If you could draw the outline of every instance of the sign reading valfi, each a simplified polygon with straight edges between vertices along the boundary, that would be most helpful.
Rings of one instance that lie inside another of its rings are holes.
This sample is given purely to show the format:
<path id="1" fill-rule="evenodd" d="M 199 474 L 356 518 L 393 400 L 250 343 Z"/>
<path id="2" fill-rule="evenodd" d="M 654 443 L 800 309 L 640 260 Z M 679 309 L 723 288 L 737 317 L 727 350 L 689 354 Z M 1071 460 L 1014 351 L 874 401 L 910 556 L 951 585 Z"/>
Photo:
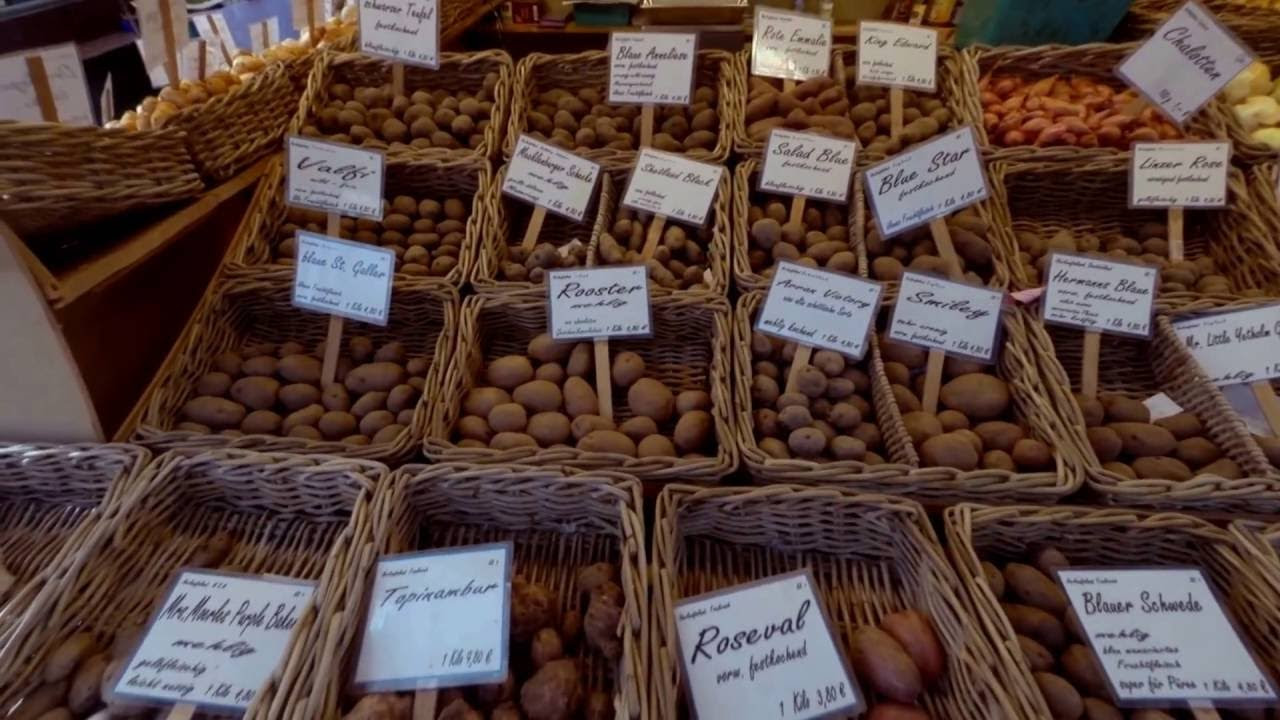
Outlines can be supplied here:
<path id="1" fill-rule="evenodd" d="M 964 126 L 865 170 L 866 187 L 881 234 L 887 238 L 983 200 L 988 196 L 986 177 L 976 145 L 973 128 Z"/>
<path id="2" fill-rule="evenodd" d="M 168 705 L 189 704 L 203 710 L 221 712 L 242 712 L 281 662 L 291 634 L 302 615 L 314 589 L 315 582 L 283 578 L 272 578 L 205 570 L 183 570 L 179 574 L 150 621 L 150 625 L 115 686 L 112 694 L 120 699 Z"/>
<path id="3" fill-rule="evenodd" d="M 82 65 L 74 44 L 64 44 L 0 57 L 0 118 L 31 122 L 57 122 L 73 125 L 95 125 Z M 52 111 L 53 117 L 46 117 L 47 111 Z"/>
<path id="4" fill-rule="evenodd" d="M 1201 367 L 1216 385 L 1228 385 L 1252 382 L 1280 377 L 1280 305 L 1270 305 L 1247 310 L 1196 317 L 1174 322 L 1173 328 Z"/>
<path id="5" fill-rule="evenodd" d="M 647 269 L 642 264 L 551 271 L 547 275 L 550 332 L 554 340 L 561 341 L 617 337 L 647 337 L 652 335 Z"/>
<path id="6" fill-rule="evenodd" d="M 621 204 L 634 209 L 655 213 L 694 225 L 702 225 L 706 222 L 708 211 L 719 185 L 723 167 L 690 160 L 680 155 L 645 148 L 641 150 Z"/>
<path id="7" fill-rule="evenodd" d="M 814 15 L 784 11 L 757 5 L 754 18 L 751 74 L 800 81 L 828 75 L 831 61 L 832 25 L 830 21 Z"/>
<path id="8" fill-rule="evenodd" d="M 759 190 L 808 197 L 826 201 L 847 202 L 856 153 L 856 143 L 835 138 L 777 128 L 770 132 L 759 183 Z"/>
<path id="9" fill-rule="evenodd" d="M 1154 268 L 1136 263 L 1118 262 L 1071 253 L 1053 252 L 1050 259 L 1047 285 L 1042 302 L 1044 322 L 1115 334 L 1149 338 L 1158 271 Z"/>
<path id="10" fill-rule="evenodd" d="M 297 307 L 383 326 L 388 322 L 395 254 L 389 249 L 367 244 L 348 241 L 304 231 L 298 231 L 292 304 Z"/>
<path id="11" fill-rule="evenodd" d="M 874 320 L 883 288 L 881 284 L 846 274 L 811 268 L 784 261 L 778 263 L 767 295 L 757 320 L 756 329 L 767 334 L 811 346 L 834 351 L 858 360 L 865 355 L 871 325 Z"/>
<path id="12" fill-rule="evenodd" d="M 1150 38 L 1116 68 L 1117 74 L 1179 124 L 1186 121 L 1253 60 L 1253 54 L 1218 22 L 1215 16 L 1194 0 L 1188 0 L 1159 27 Z"/>
<path id="13" fill-rule="evenodd" d="M 353 685 L 361 692 L 387 692 L 425 688 L 442 688 L 502 681 L 507 676 L 512 546 L 511 542 L 418 552 L 382 557 L 376 565 Z"/>
<path id="14" fill-rule="evenodd" d="M 755 718 L 775 720 L 807 720 L 811 718 L 858 716 L 866 703 L 836 642 L 831 627 L 815 590 L 812 575 L 805 569 L 682 600 L 674 607 L 679 646 L 695 716 L 706 718 Z"/>
<path id="15" fill-rule="evenodd" d="M 439 68 L 439 29 L 438 0 L 359 0 L 359 31 L 361 52 L 401 62 L 433 68 Z"/>
<path id="16" fill-rule="evenodd" d="M 1156 143 L 1135 143 L 1132 147 L 1130 194 L 1130 206 L 1135 207 L 1185 207 L 1189 208 L 1222 207 L 1227 204 L 1227 181 L 1232 145 L 1228 142 L 1160 142 Z"/>
<path id="17" fill-rule="evenodd" d="M 938 33 L 936 29 L 890 22 L 864 21 L 859 23 L 857 79 L 858 84 L 893 86 L 928 92 L 936 91 L 936 73 L 938 46 Z"/>
<path id="18" fill-rule="evenodd" d="M 503 181 L 502 192 L 576 221 L 584 220 L 599 174 L 599 165 L 558 147 L 537 140 L 527 135 L 521 135 Z"/>
<path id="19" fill-rule="evenodd" d="M 889 330 L 889 339 L 987 362 L 993 361 L 1000 321 L 1003 296 L 1001 292 L 914 272 L 905 272 L 902 277 Z"/>
<path id="20" fill-rule="evenodd" d="M 697 42 L 697 33 L 642 32 L 610 33 L 608 103 L 689 104 L 692 99 Z"/>
<path id="21" fill-rule="evenodd" d="M 299 137 L 289 136 L 286 142 L 286 200 L 288 204 L 313 209 L 381 220 L 385 156 L 381 153 L 342 144 Z"/>
<path id="22" fill-rule="evenodd" d="M 1276 703 L 1277 695 L 1272 681 L 1244 645 L 1230 619 L 1226 615 L 1201 569 L 1192 567 L 1127 568 L 1070 568 L 1056 571 L 1118 705 L 1172 706 L 1195 701 L 1263 706 Z"/>

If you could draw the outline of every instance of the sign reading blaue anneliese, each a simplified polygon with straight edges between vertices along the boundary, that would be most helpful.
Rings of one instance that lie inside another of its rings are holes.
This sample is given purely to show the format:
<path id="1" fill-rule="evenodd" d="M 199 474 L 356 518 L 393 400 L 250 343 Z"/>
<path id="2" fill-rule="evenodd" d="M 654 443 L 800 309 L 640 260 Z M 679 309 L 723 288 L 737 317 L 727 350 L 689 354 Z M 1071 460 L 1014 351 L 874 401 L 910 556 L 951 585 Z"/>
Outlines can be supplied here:
<path id="1" fill-rule="evenodd" d="M 508 638 L 510 610 L 512 542 L 414 552 L 382 557 L 376 564 L 358 660 L 352 684 L 361 693 L 453 687 L 503 681 L 508 671 Z"/>
<path id="2" fill-rule="evenodd" d="M 439 67 L 439 31 L 438 0 L 359 0 L 359 31 L 361 52 L 401 62 L 435 69 Z"/>
<path id="3" fill-rule="evenodd" d="M 1267 305 L 1246 310 L 1195 317 L 1173 322 L 1173 330 L 1182 340 L 1197 362 L 1214 383 L 1221 386 L 1248 383 L 1280 377 L 1280 305 Z"/>
<path id="4" fill-rule="evenodd" d="M 832 31 L 831 21 L 818 16 L 775 9 L 757 5 L 754 17 L 751 75 L 800 81 L 828 75 L 831 61 Z"/>
<path id="5" fill-rule="evenodd" d="M 936 73 L 938 46 L 938 31 L 931 28 L 891 22 L 864 21 L 859 23 L 857 79 L 858 84 L 889 86 L 931 92 L 936 91 Z"/>
<path id="6" fill-rule="evenodd" d="M 298 231 L 292 304 L 297 307 L 382 326 L 388 323 L 395 255 L 390 249 L 363 243 L 352 242 L 305 231 Z"/>
<path id="7" fill-rule="evenodd" d="M 1055 571 L 1108 681 L 1117 706 L 1171 707 L 1192 702 L 1203 702 L 1221 706 L 1274 705 L 1278 699 L 1273 681 L 1248 650 L 1200 567 L 1167 567 L 1139 568 L 1073 567 Z"/>
<path id="8" fill-rule="evenodd" d="M 550 333 L 555 341 L 629 337 L 647 337 L 652 335 L 652 321 L 650 308 L 647 269 L 642 265 L 620 265 L 603 267 L 557 270 L 547 273 Z"/>
<path id="9" fill-rule="evenodd" d="M 717 190 L 724 167 L 693 161 L 679 155 L 646 148 L 641 150 L 622 201 L 623 206 L 642 211 L 657 213 L 672 219 L 700 226 L 706 222 L 709 208 Z"/>
<path id="10" fill-rule="evenodd" d="M 836 202 L 847 202 L 856 153 L 856 143 L 842 139 L 778 128 L 771 131 L 765 152 L 759 183 L 760 190 Z"/>
<path id="11" fill-rule="evenodd" d="M 162 705 L 191 704 L 202 710 L 224 713 L 243 711 L 282 661 L 291 633 L 306 609 L 316 583 L 297 579 L 257 576 L 198 569 L 182 569 L 154 613 L 142 640 L 131 656 L 112 693 L 115 697 L 130 701 Z"/>
<path id="12" fill-rule="evenodd" d="M 1132 147 L 1130 174 L 1130 207 L 1173 207 L 1196 208 L 1223 207 L 1227 202 L 1227 180 L 1231 154 L 1231 142 L 1191 142 L 1135 143 Z"/>
<path id="13" fill-rule="evenodd" d="M 573 153 L 522 134 L 519 138 L 512 158 L 507 168 L 502 187 L 503 193 L 579 222 L 585 218 L 599 175 L 599 165 Z"/>
<path id="14" fill-rule="evenodd" d="M 865 355 L 869 333 L 878 308 L 883 285 L 847 274 L 806 267 L 795 263 L 783 261 L 777 264 L 772 281 L 756 322 L 756 329 L 764 333 L 818 348 L 831 350 L 858 360 Z"/>
<path id="15" fill-rule="evenodd" d="M 285 157 L 287 177 L 286 186 L 286 202 L 291 205 L 377 220 L 382 219 L 385 157 L 382 153 L 346 145 L 290 135 L 287 139 Z"/>
<path id="16" fill-rule="evenodd" d="M 608 103 L 666 104 L 681 105 L 691 104 L 698 39 L 697 33 L 653 32 L 617 32 L 610 33 Z"/>
<path id="17" fill-rule="evenodd" d="M 857 716 L 865 707 L 865 700 L 834 637 L 830 622 L 815 591 L 814 579 L 808 570 L 800 570 L 682 600 L 674 607 L 679 648 L 694 717 L 784 720 Z"/>
<path id="18" fill-rule="evenodd" d="M 988 187 L 972 127 L 964 126 L 867 169 L 865 173 L 865 185 L 880 232 L 886 238 L 927 223 L 934 218 L 955 212 L 988 197 Z"/>
<path id="19" fill-rule="evenodd" d="M 1203 106 L 1254 59 L 1250 50 L 1219 22 L 1214 15 L 1194 0 L 1188 0 L 1155 30 L 1154 34 L 1116 68 L 1117 74 L 1177 123 L 1182 124 Z"/>
<path id="20" fill-rule="evenodd" d="M 1158 279 L 1158 270 L 1140 263 L 1120 262 L 1078 254 L 1055 251 L 1051 254 L 1042 306 L 1044 322 L 1107 333 L 1146 338 L 1150 336 L 1153 305 Z"/>
<path id="21" fill-rule="evenodd" d="M 889 328 L 889 339 L 987 362 L 993 362 L 1000 323 L 1003 296 L 1001 292 L 982 287 L 947 280 L 936 276 L 907 271 L 902 277 Z"/>

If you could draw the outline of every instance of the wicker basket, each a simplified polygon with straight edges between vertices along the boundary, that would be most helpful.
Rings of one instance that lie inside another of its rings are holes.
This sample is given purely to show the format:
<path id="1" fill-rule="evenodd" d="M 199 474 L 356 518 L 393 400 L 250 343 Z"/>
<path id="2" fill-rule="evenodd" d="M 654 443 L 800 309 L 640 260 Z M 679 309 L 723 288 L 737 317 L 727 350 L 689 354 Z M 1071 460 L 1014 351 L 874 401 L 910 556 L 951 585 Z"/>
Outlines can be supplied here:
<path id="1" fill-rule="evenodd" d="M 183 404 L 194 396 L 196 381 L 211 369 L 214 356 L 257 342 L 299 341 L 309 348 L 323 343 L 327 333 L 328 316 L 294 308 L 291 304 L 292 271 L 261 274 L 257 279 L 230 280 L 212 288 L 139 402 L 137 427 L 124 426 L 118 433 L 152 449 L 208 449 L 231 447 L 274 452 L 321 453 L 399 463 L 416 453 L 437 395 L 426 391 L 418 402 L 412 424 L 391 443 L 360 445 L 264 435 L 229 436 L 176 430 Z M 377 345 L 392 340 L 403 341 L 411 357 L 424 356 L 432 360 L 425 387 L 438 388 L 450 358 L 458 310 L 457 292 L 434 284 L 403 285 L 393 293 L 389 324 L 386 328 L 347 321 L 344 336 L 367 334 Z"/>
<path id="2" fill-rule="evenodd" d="M 1257 164 L 1247 170 L 1246 181 L 1250 190 L 1257 221 L 1272 238 L 1280 237 L 1280 164 L 1280 158 L 1273 162 Z"/>
<path id="3" fill-rule="evenodd" d="M 1226 608 L 1240 623 L 1248 641 L 1261 648 L 1265 627 L 1252 621 L 1253 614 L 1277 614 L 1277 607 L 1251 607 L 1250 598 L 1235 591 L 1237 584 L 1252 571 L 1234 550 L 1229 534 L 1201 520 L 1178 514 L 1145 514 L 1124 510 L 1106 510 L 1078 507 L 1041 508 L 1025 506 L 994 507 L 963 504 L 946 509 L 944 525 L 948 551 L 961 581 L 968 607 L 996 648 L 999 660 L 994 669 L 1002 686 L 1017 703 L 1019 718 L 1051 720 L 1049 709 L 1036 684 L 1010 624 L 987 583 L 980 562 L 1019 560 L 1044 547 L 1058 548 L 1073 564 L 1093 566 L 1199 565 L 1204 568 L 1226 602 Z"/>
<path id="4" fill-rule="evenodd" d="M 425 453 L 433 462 L 514 463 L 592 470 L 621 470 L 646 482 L 678 480 L 709 484 L 733 471 L 737 465 L 729 384 L 731 328 L 729 306 L 723 298 L 699 294 L 657 295 L 651 298 L 654 338 L 637 340 L 616 340 L 610 343 L 611 356 L 628 349 L 645 359 L 646 375 L 664 382 L 674 392 L 702 390 L 711 396 L 716 445 L 715 456 L 694 458 L 659 457 L 635 458 L 609 453 L 587 453 L 571 447 L 494 449 L 459 447 L 454 441 L 454 428 L 461 416 L 463 399 L 475 382 L 486 362 L 506 354 L 525 354 L 529 340 L 547 330 L 546 291 L 539 289 L 529 293 L 473 296 L 464 300 L 455 352 L 440 385 L 439 401 L 428 423 L 424 447 Z M 615 386 L 614 413 L 618 423 L 631 417 L 624 396 Z"/>
<path id="5" fill-rule="evenodd" d="M 87 225 L 107 218 L 179 201 L 199 194 L 204 186 L 193 162 L 182 131 L 172 128 L 133 132 L 122 129 L 71 126 L 54 123 L 31 123 L 0 120 L 0 216 L 19 235 L 33 241 L 35 236 Z"/>
<path id="6" fill-rule="evenodd" d="M 1280 618 L 1275 615 L 1275 608 L 1280 607 L 1280 555 L 1276 552 L 1280 545 L 1280 525 L 1237 520 L 1228 527 L 1235 541 L 1237 553 L 1247 565 L 1247 571 L 1236 578 L 1232 590 L 1246 600 L 1235 610 L 1249 627 L 1258 629 L 1254 645 L 1271 668 L 1280 667 Z"/>
<path id="7" fill-rule="evenodd" d="M 503 147 L 505 157 L 510 159 L 520 135 L 528 130 L 528 113 L 535 108 L 537 96 L 548 89 L 557 88 L 574 92 L 586 88 L 602 90 L 607 86 L 609 61 L 607 51 L 594 50 L 575 54 L 531 53 L 520 61 L 516 70 L 512 111 Z M 738 87 L 734 78 L 735 68 L 732 55 L 722 50 L 699 50 L 694 85 L 709 85 L 717 89 L 719 125 L 716 146 L 713 150 L 695 149 L 686 153 L 690 159 L 721 165 L 728 157 L 731 147 L 730 120 L 740 100 L 734 93 Z M 633 166 L 639 151 L 596 148 L 579 154 L 609 169 Z"/>
<path id="8" fill-rule="evenodd" d="M 262 701 L 276 718 L 335 720 L 341 716 L 346 677 L 351 676 L 365 615 L 364 604 L 377 556 L 423 549 L 513 540 L 515 572 L 557 593 L 562 607 L 568 607 L 577 596 L 574 585 L 577 566 L 604 561 L 618 563 L 627 608 L 622 621 L 623 657 L 617 667 L 607 667 L 598 655 L 584 653 L 586 688 L 611 690 L 617 718 L 646 718 L 648 655 L 645 626 L 648 604 L 648 584 L 641 499 L 635 480 L 617 473 L 578 473 L 518 466 L 499 467 L 448 464 L 429 466 L 404 466 L 382 485 L 375 505 L 376 533 L 373 545 L 358 555 L 340 589 L 324 597 L 317 631 L 308 637 L 305 652 L 294 654 L 275 693 Z"/>
<path id="9" fill-rule="evenodd" d="M 271 574 L 319 581 L 314 598 L 301 617 L 290 644 L 297 649 L 313 631 L 317 617 L 315 605 L 346 581 L 356 549 L 372 543 L 374 487 L 386 478 L 386 468 L 378 464 L 322 456 L 272 455 L 230 450 L 196 454 L 167 453 L 148 468 L 135 492 L 114 507 L 115 517 L 100 526 L 76 553 L 46 571 L 46 576 L 66 575 L 64 583 L 49 586 L 30 604 L 18 635 L 0 651 L 0 699 L 6 708 L 40 684 L 40 669 L 46 656 L 73 632 L 91 631 L 100 647 L 108 647 L 115 632 L 146 622 L 177 569 L 190 562 L 210 538 L 221 531 L 230 534 L 234 544 L 219 568 L 254 574 Z M 251 707 L 246 717 L 264 717 L 259 706 Z"/>
<path id="10" fill-rule="evenodd" d="M 1263 61 L 1269 64 L 1280 64 L 1280 39 L 1276 36 L 1277 10 L 1272 8 L 1252 6 L 1238 0 L 1199 0 L 1201 4 L 1212 13 Z M 1122 26 L 1130 29 L 1135 39 L 1145 40 L 1171 13 L 1179 8 L 1185 0 L 1134 0 Z"/>
<path id="11" fill-rule="evenodd" d="M 674 719 L 687 716 L 674 609 L 680 599 L 802 568 L 811 569 L 834 630 L 846 643 L 857 626 L 876 623 L 886 614 L 910 607 L 928 614 L 947 653 L 947 669 L 941 683 L 921 698 L 931 717 L 953 720 L 1010 720 L 1019 716 L 1006 690 L 995 680 L 995 654 L 963 604 L 958 578 L 948 564 L 923 508 L 908 500 L 875 495 L 859 495 L 834 489 L 779 485 L 756 489 L 715 488 L 711 490 L 672 484 L 659 495 L 654 522 L 654 595 L 651 615 L 653 651 L 652 693 L 655 717 Z"/>
<path id="12" fill-rule="evenodd" d="M 1280 159 L 1280 151 L 1253 139 L 1241 124 L 1232 108 L 1232 105 L 1221 98 L 1215 98 L 1208 106 L 1208 119 L 1214 128 L 1215 135 L 1226 138 L 1231 141 L 1232 157 L 1245 164 L 1256 164 L 1274 162 Z M 1276 21 L 1280 21 L 1280 15 L 1276 15 Z"/>

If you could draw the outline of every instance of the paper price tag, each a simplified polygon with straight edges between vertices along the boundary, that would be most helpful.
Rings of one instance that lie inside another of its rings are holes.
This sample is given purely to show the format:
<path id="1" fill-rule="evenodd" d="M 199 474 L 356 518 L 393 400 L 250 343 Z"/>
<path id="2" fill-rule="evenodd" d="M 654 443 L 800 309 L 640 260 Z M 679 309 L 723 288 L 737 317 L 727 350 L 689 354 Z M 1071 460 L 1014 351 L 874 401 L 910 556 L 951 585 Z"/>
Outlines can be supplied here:
<path id="1" fill-rule="evenodd" d="M 385 156 L 381 152 L 366 150 L 347 145 L 290 135 L 286 141 L 285 159 L 287 175 L 286 200 L 289 204 L 329 212 L 381 220 L 383 211 L 383 195 Z"/>
<path id="2" fill-rule="evenodd" d="M 1072 568 L 1055 571 L 1100 663 L 1118 706 L 1170 707 L 1192 701 L 1259 706 L 1272 704 L 1278 699 L 1271 679 L 1244 645 L 1231 619 L 1227 616 L 1202 570 L 1195 567 L 1111 568 Z"/>
<path id="3" fill-rule="evenodd" d="M 1280 305 L 1269 305 L 1247 310 L 1196 317 L 1173 322 L 1173 329 L 1211 380 L 1218 385 L 1240 384 L 1280 377 Z"/>
<path id="4" fill-rule="evenodd" d="M 174 0 L 134 0 L 140 31 L 144 63 L 149 67 L 159 66 L 165 64 L 167 47 L 171 47 L 176 55 L 189 39 L 187 10 L 185 2 Z M 164 20 L 167 15 L 169 21 L 167 29 Z M 177 78 L 170 81 L 176 84 Z"/>
<path id="5" fill-rule="evenodd" d="M 377 561 L 353 686 L 362 693 L 450 687 L 499 682 L 507 677 L 511 582 L 512 542 L 507 542 L 385 556 Z"/>
<path id="6" fill-rule="evenodd" d="M 297 307 L 383 326 L 388 323 L 395 255 L 390 249 L 348 241 L 299 230 L 297 234 L 297 256 L 293 289 L 292 304 Z"/>
<path id="7" fill-rule="evenodd" d="M 694 716 L 781 720 L 807 720 L 811 718 L 858 716 L 866 703 L 834 636 L 809 570 L 802 570 L 682 600 L 674 608 L 681 656 Z"/>
<path id="8" fill-rule="evenodd" d="M 934 218 L 949 214 L 987 198 L 989 193 L 986 178 L 972 128 L 965 126 L 867 169 L 865 173 L 866 187 L 881 234 L 886 238 L 927 223 Z"/>
<path id="9" fill-rule="evenodd" d="M 521 135 L 507 169 L 502 188 L 503 193 L 580 222 L 584 220 L 599 176 L 599 165 L 575 154 L 525 135 Z"/>
<path id="10" fill-rule="evenodd" d="M 1178 124 L 1182 124 L 1202 107 L 1232 79 L 1255 59 L 1251 51 L 1220 23 L 1214 15 L 1194 0 L 1188 0 L 1155 30 L 1154 34 L 1116 68 L 1117 74 Z"/>
<path id="11" fill-rule="evenodd" d="M 91 125 L 95 124 L 82 65 L 74 44 L 67 44 L 25 51 L 0 57 L 0 118 L 31 122 L 45 122 L 41 106 L 41 93 L 47 93 L 59 122 L 71 125 Z M 28 58 L 38 58 L 44 78 L 33 78 Z"/>
<path id="12" fill-rule="evenodd" d="M 801 81 L 828 75 L 831 61 L 832 25 L 830 21 L 814 15 L 784 11 L 757 5 L 754 16 L 751 75 Z"/>
<path id="13" fill-rule="evenodd" d="M 1132 147 L 1130 171 L 1130 207 L 1178 207 L 1191 208 L 1224 207 L 1227 203 L 1227 183 L 1231 152 L 1231 142 L 1162 142 L 1158 143 L 1135 143 Z"/>
<path id="14" fill-rule="evenodd" d="M 402 62 L 435 69 L 439 68 L 439 29 L 438 0 L 362 0 L 359 6 L 359 31 L 361 52 Z"/>
<path id="15" fill-rule="evenodd" d="M 759 182 L 759 190 L 808 197 L 826 201 L 847 202 L 856 154 L 856 143 L 835 138 L 777 128 L 770 132 Z"/>
<path id="16" fill-rule="evenodd" d="M 238 51 L 235 42 L 225 18 L 221 12 L 211 12 L 192 16 L 192 20 L 196 28 L 198 35 L 217 51 L 219 55 L 228 61 L 235 56 Z"/>
<path id="17" fill-rule="evenodd" d="M 608 103 L 670 104 L 684 105 L 692 102 L 698 34 L 692 33 L 645 32 L 611 33 L 608 47 L 610 68 L 608 91 Z"/>
<path id="18" fill-rule="evenodd" d="M 1154 268 L 1135 263 L 1119 262 L 1072 253 L 1054 251 L 1051 255 L 1047 276 L 1048 280 L 1042 303 L 1043 322 L 1114 334 L 1145 338 L 1150 336 L 1153 305 L 1158 279 L 1158 271 Z"/>
<path id="19" fill-rule="evenodd" d="M 630 177 L 621 205 L 637 210 L 661 214 L 669 218 L 700 226 L 706 222 L 708 211 L 719 185 L 724 167 L 690 160 L 680 155 L 644 148 L 640 153 Z"/>
<path id="20" fill-rule="evenodd" d="M 902 277 L 889 328 L 889 339 L 931 349 L 935 349 L 985 362 L 994 362 L 1003 295 L 998 291 L 951 281 L 939 277 L 908 271 Z"/>
<path id="21" fill-rule="evenodd" d="M 803 344 L 834 351 L 858 361 L 866 354 L 869 333 L 878 308 L 883 286 L 879 283 L 840 273 L 810 268 L 794 263 L 784 261 L 777 264 L 769 290 L 756 322 L 756 329 L 764 333 Z"/>
<path id="22" fill-rule="evenodd" d="M 207 711 L 240 712 L 249 706 L 256 693 L 280 664 L 292 633 L 311 598 L 316 583 L 309 581 L 203 570 L 189 569 L 180 571 L 151 618 L 149 626 L 113 689 L 117 698 L 154 704 L 190 704 Z"/>
<path id="23" fill-rule="evenodd" d="M 938 33 L 936 29 L 891 22 L 865 21 L 859 23 L 857 79 L 858 84 L 890 86 L 935 93 L 938 44 Z"/>
<path id="24" fill-rule="evenodd" d="M 550 333 L 555 341 L 632 337 L 648 337 L 653 334 L 649 298 L 647 269 L 641 264 L 550 271 L 547 276 Z"/>

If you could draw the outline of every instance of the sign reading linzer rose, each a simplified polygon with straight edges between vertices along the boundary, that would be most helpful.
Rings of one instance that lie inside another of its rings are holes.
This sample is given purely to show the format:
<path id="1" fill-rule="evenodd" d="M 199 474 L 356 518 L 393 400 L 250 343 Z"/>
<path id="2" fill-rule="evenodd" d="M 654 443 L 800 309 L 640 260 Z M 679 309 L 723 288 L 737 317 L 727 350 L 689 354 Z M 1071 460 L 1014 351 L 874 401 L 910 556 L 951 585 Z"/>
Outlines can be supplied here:
<path id="1" fill-rule="evenodd" d="M 856 153 L 856 143 L 849 141 L 808 133 L 798 132 L 779 128 L 772 131 L 766 147 L 759 185 L 759 190 L 808 197 L 826 201 L 847 202 Z"/>
<path id="2" fill-rule="evenodd" d="M 1130 207 L 1174 207 L 1193 208 L 1224 207 L 1227 203 L 1227 183 L 1231 152 L 1231 142 L 1159 142 L 1155 143 L 1135 143 L 1132 147 L 1130 198 Z"/>
<path id="3" fill-rule="evenodd" d="M 690 104 L 692 97 L 697 41 L 697 33 L 639 32 L 611 33 L 609 47 L 610 74 L 607 99 L 611 103 L 672 104 Z"/>
<path id="4" fill-rule="evenodd" d="M 800 81 L 828 75 L 831 61 L 832 25 L 830 21 L 817 16 L 757 6 L 755 11 L 751 74 Z"/>

